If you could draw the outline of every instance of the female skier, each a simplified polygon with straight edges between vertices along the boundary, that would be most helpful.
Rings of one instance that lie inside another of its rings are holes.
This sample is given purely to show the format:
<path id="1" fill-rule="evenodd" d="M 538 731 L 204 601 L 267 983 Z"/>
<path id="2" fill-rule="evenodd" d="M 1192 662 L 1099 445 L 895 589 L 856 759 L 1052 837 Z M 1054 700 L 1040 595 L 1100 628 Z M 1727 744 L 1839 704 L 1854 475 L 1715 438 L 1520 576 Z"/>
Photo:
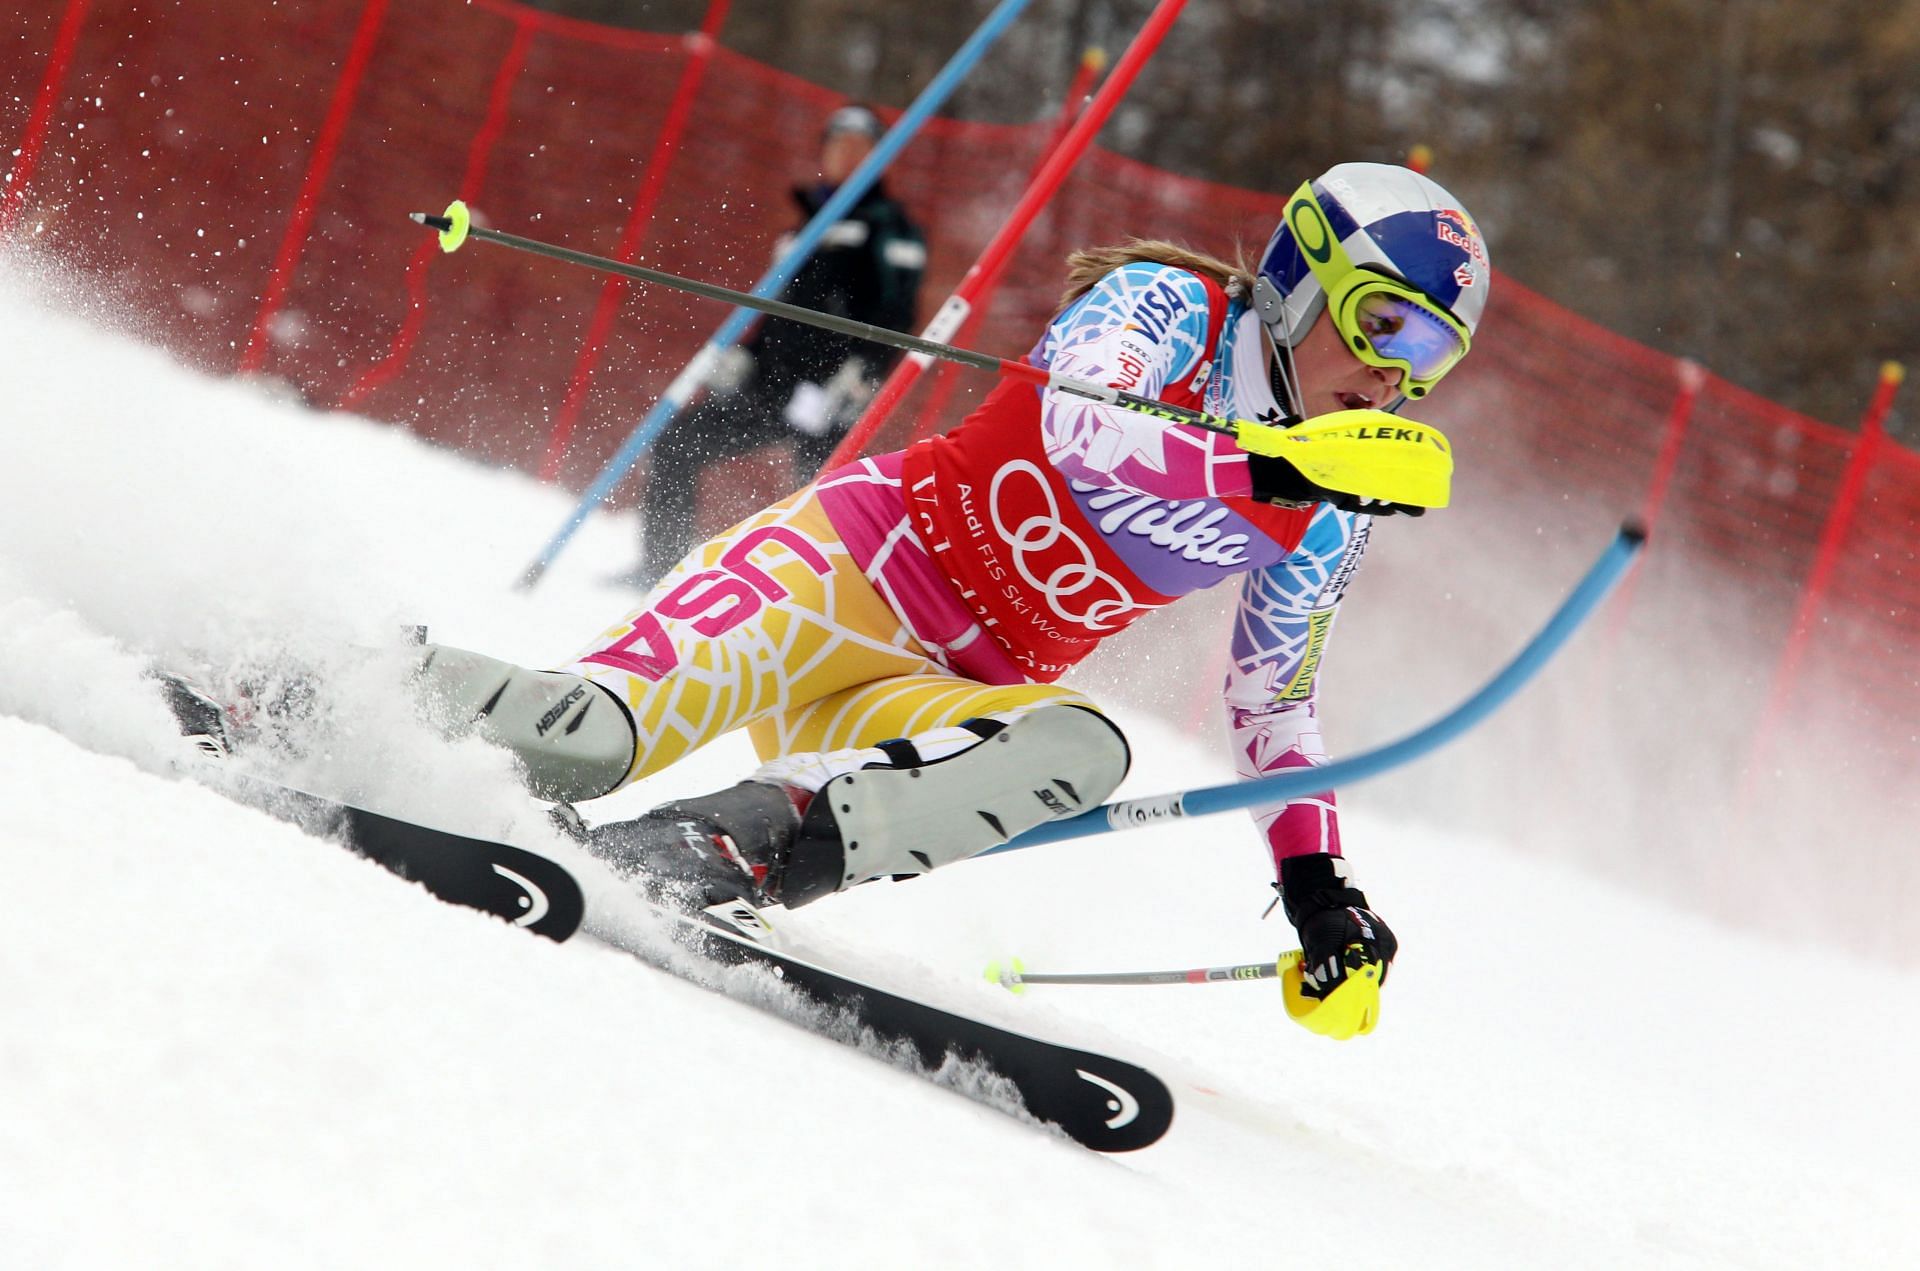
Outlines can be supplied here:
<path id="1" fill-rule="evenodd" d="M 590 831 L 594 852 L 697 903 L 802 904 L 875 878 L 917 875 L 984 851 L 1042 822 L 1097 806 L 1121 783 L 1130 762 L 1125 738 L 1087 697 L 1054 681 L 1142 614 L 1234 575 L 1243 580 L 1225 692 L 1235 764 L 1245 778 L 1325 761 L 1316 715 L 1315 672 L 1374 518 L 1334 507 L 1288 463 L 1242 449 L 1233 437 L 1010 379 L 950 434 L 838 469 L 690 553 L 628 614 L 559 671 L 530 671 L 457 649 L 429 648 L 423 687 L 519 754 L 537 793 L 564 801 L 600 796 L 662 769 L 722 733 L 745 725 L 766 764 L 745 783 Z M 1300 187 L 1253 272 L 1159 241 L 1075 253 L 1063 304 L 1026 359 L 1048 371 L 1238 420 L 1275 424 L 1422 397 L 1465 355 L 1491 284 L 1486 244 L 1459 202 L 1430 179 L 1393 165 L 1342 164 Z M 1396 941 L 1347 874 L 1330 793 L 1256 811 L 1304 957 L 1286 982 L 1289 1013 L 1314 1031 L 1340 1038 L 1371 1030 Z"/>

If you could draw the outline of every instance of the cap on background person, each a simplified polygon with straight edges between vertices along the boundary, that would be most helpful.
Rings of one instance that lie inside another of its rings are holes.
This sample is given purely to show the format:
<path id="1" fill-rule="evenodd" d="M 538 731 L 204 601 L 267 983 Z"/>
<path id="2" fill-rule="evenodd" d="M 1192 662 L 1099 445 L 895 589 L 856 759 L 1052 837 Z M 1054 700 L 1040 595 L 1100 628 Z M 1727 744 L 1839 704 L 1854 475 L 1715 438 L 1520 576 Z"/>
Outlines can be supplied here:
<path id="1" fill-rule="evenodd" d="M 827 117 L 822 132 L 823 141 L 840 134 L 855 134 L 877 142 L 886 130 L 884 123 L 873 110 L 864 105 L 853 103 L 838 108 Z"/>

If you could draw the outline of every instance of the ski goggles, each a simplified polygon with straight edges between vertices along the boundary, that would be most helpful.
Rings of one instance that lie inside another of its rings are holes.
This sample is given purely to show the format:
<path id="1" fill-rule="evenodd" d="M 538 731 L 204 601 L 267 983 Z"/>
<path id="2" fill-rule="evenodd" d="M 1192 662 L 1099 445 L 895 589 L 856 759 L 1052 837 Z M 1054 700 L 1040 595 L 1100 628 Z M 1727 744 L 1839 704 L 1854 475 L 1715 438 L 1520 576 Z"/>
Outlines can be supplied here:
<path id="1" fill-rule="evenodd" d="M 1326 294 L 1328 312 L 1347 349 L 1365 363 L 1384 369 L 1399 369 L 1402 373 L 1401 391 L 1409 397 L 1423 397 L 1470 350 L 1470 332 L 1452 313 L 1412 285 L 1354 261 L 1341 244 L 1313 193 L 1311 181 L 1303 184 L 1287 205 L 1285 216 L 1295 243 Z"/>

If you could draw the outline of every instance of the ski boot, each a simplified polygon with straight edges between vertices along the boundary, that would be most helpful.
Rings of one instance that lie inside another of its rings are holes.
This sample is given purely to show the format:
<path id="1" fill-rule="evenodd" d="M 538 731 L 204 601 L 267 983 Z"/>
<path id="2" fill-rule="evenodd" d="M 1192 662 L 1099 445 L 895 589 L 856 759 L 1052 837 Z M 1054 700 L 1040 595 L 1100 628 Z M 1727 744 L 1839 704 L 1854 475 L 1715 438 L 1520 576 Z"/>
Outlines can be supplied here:
<path id="1" fill-rule="evenodd" d="M 766 765 L 751 779 L 709 796 L 667 804 L 635 820 L 612 823 L 590 830 L 589 849 L 661 897 L 700 907 L 732 902 L 793 908 L 876 878 L 910 878 L 986 850 L 1049 820 L 1076 814 L 1101 802 L 1122 781 L 1130 761 L 1124 737 L 1102 714 L 1079 706 L 1054 704 L 1003 717 L 988 717 L 863 749 L 795 756 Z"/>

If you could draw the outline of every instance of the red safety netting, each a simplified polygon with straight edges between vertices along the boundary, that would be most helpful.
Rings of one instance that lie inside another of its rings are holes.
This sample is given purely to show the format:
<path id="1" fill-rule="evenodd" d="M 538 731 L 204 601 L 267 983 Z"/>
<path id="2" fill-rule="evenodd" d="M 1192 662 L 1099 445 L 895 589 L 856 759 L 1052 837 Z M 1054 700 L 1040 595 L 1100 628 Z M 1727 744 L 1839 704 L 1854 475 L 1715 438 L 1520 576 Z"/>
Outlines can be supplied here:
<path id="1" fill-rule="evenodd" d="M 600 254 L 615 255 L 664 126 L 702 47 L 698 35 L 625 32 L 559 19 L 500 0 L 279 0 L 60 0 L 0 15 L 0 152 L 17 154 L 0 202 L 0 226 L 77 265 L 181 359 L 217 373 L 249 367 L 288 383 L 317 408 L 351 407 L 498 462 L 538 471 L 571 386 L 583 390 L 558 479 L 583 487 L 722 319 L 721 306 L 653 288 L 628 288 L 603 350 L 586 340 L 606 280 L 580 269 L 479 245 L 445 258 L 405 215 L 466 197 L 481 223 Z M 1749 668 L 1731 681 L 1757 740 L 1809 694 L 1838 695 L 1908 748 L 1920 705 L 1911 647 L 1920 631 L 1920 460 L 1876 436 L 1851 483 L 1859 435 L 1808 419 L 1602 329 L 1502 276 L 1476 352 L 1426 414 L 1453 433 L 1462 453 L 1458 503 L 1528 508 L 1546 535 L 1568 535 L 1570 560 L 1591 553 L 1591 527 L 1639 510 L 1654 524 L 1655 546 L 1633 584 L 1625 629 L 1636 640 L 1737 649 Z M 642 263 L 745 289 L 767 269 L 774 236 L 794 219 L 785 187 L 805 174 L 822 117 L 841 97 L 717 47 L 704 67 L 636 253 Z M 1283 199 L 1183 178 L 1096 149 L 1078 165 L 1020 247 L 973 343 L 1003 356 L 1024 351 L 1055 304 L 1065 252 L 1142 231 L 1226 253 L 1259 250 Z M 1029 127 L 931 120 L 887 177 L 928 231 L 931 255 L 922 316 L 953 288 L 1007 211 L 1056 128 L 1056 104 L 1042 103 Z M 929 391 L 923 383 L 880 437 L 881 447 L 905 440 Z M 988 386 L 969 376 L 945 413 L 956 419 Z"/>

